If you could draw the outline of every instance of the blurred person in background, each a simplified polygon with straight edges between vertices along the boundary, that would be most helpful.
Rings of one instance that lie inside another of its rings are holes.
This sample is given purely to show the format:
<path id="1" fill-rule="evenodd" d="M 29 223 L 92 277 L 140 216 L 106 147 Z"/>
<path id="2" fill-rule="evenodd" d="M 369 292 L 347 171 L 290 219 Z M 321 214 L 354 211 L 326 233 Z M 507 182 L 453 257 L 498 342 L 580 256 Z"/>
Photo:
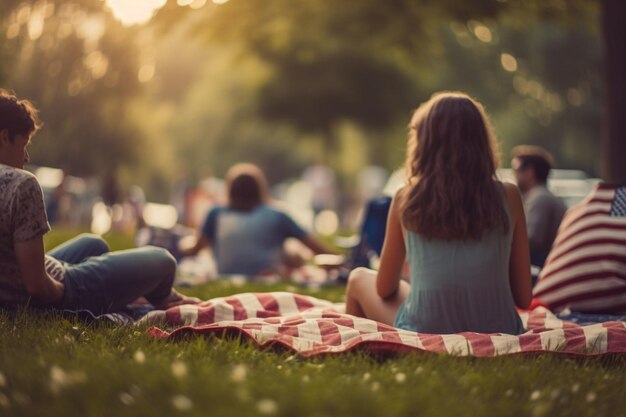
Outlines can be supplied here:
<path id="1" fill-rule="evenodd" d="M 241 163 L 231 167 L 226 176 L 226 192 L 228 201 L 226 205 L 215 207 L 208 213 L 196 242 L 193 246 L 181 250 L 182 256 L 194 256 L 204 248 L 210 247 L 216 261 L 219 275 L 242 275 L 251 277 L 277 274 L 283 276 L 289 275 L 290 271 L 303 265 L 304 257 L 299 253 L 291 253 L 285 250 L 286 239 L 294 238 L 300 241 L 315 254 L 335 253 L 302 228 L 287 214 L 270 206 L 268 185 L 265 175 L 259 167 L 248 163 Z"/>
<path id="2" fill-rule="evenodd" d="M 547 181 L 550 171 L 554 166 L 553 157 L 543 148 L 536 146 L 522 145 L 514 148 L 512 152 L 513 158 L 511 164 L 518 186 L 522 194 L 530 248 L 531 264 L 539 267 L 543 266 L 552 246 L 562 219 L 566 211 L 566 204 L 548 190 Z"/>

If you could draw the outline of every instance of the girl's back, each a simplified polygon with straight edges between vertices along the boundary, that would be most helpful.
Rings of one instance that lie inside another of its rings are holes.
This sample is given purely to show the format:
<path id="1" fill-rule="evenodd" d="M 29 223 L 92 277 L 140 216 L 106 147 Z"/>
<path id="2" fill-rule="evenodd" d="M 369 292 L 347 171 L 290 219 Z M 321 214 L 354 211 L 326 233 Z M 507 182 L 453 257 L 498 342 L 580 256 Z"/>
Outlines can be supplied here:
<path id="1" fill-rule="evenodd" d="M 505 233 L 501 230 L 486 231 L 481 239 L 452 240 L 428 239 L 418 233 L 406 230 L 405 239 L 411 282 L 410 292 L 403 306 L 399 309 L 394 325 L 401 328 L 427 333 L 452 333 L 464 331 L 472 331 L 485 333 L 500 332 L 515 334 L 523 332 L 522 324 L 515 310 L 509 282 L 509 261 L 511 249 L 512 227 Z M 507 207 L 507 216 L 511 218 Z"/>

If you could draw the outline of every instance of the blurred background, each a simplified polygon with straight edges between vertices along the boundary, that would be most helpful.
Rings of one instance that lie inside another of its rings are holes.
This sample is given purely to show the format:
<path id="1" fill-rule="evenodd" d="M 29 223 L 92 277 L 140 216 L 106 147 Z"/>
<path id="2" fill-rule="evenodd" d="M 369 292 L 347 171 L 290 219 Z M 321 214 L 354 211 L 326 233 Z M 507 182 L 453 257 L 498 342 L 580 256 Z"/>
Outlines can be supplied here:
<path id="1" fill-rule="evenodd" d="M 45 189 L 50 221 L 89 226 L 95 231 L 138 228 L 144 221 L 197 226 L 212 205 L 223 200 L 223 177 L 228 167 L 241 160 L 256 163 L 266 172 L 275 195 L 304 223 L 324 233 L 356 228 L 358 208 L 367 200 L 381 193 L 391 174 L 403 163 L 408 122 L 413 110 L 438 90 L 463 90 L 485 104 L 500 142 L 503 169 L 509 166 L 511 148 L 519 144 L 537 144 L 553 153 L 558 168 L 565 169 L 552 184 L 570 204 L 583 196 L 599 174 L 605 88 L 600 2 L 591 0 L 482 0 L 460 2 L 452 0 L 352 0 L 348 2 L 321 0 L 4 0 L 0 1 L 0 86 L 32 100 L 40 109 L 44 126 L 32 143 L 31 162 Z"/>

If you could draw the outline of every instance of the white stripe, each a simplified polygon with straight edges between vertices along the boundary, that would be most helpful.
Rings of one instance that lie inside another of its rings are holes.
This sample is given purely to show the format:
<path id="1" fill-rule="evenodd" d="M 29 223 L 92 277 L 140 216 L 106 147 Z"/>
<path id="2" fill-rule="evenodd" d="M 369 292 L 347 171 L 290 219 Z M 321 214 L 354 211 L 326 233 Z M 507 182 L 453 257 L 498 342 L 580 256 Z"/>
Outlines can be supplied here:
<path id="1" fill-rule="evenodd" d="M 262 343 L 275 337 L 279 335 L 279 326 L 273 325 L 263 325 L 260 330 L 259 332 L 256 332 L 257 336 L 258 343 Z"/>
<path id="2" fill-rule="evenodd" d="M 255 295 L 251 293 L 241 293 L 236 296 L 236 298 L 243 306 L 246 311 L 248 317 L 252 317 L 256 316 L 256 312 L 265 310 L 264 308 Z"/>
<path id="3" fill-rule="evenodd" d="M 344 345 L 348 343 L 351 340 L 358 337 L 360 335 L 359 331 L 353 328 L 341 325 L 336 324 L 341 340 L 341 344 Z"/>
<path id="4" fill-rule="evenodd" d="M 398 335 L 403 344 L 406 345 L 416 347 L 420 349 L 425 349 L 421 341 L 415 332 L 412 332 L 404 330 L 398 330 Z"/>
<path id="5" fill-rule="evenodd" d="M 519 336 L 511 335 L 491 335 L 491 339 L 494 346 L 495 352 L 495 356 L 506 354 L 521 352 L 521 347 L 519 341 Z"/>
<path id="6" fill-rule="evenodd" d="M 546 315 L 544 321 L 544 327 L 547 329 L 559 329 L 563 328 L 563 320 L 560 319 L 555 316 L 552 312 L 548 311 L 547 310 Z"/>
<path id="7" fill-rule="evenodd" d="M 544 278 L 540 278 L 533 290 L 533 294 L 548 290 L 559 284 L 573 280 L 581 276 L 599 272 L 603 272 L 609 274 L 626 274 L 626 264 L 620 261 L 604 260 L 597 260 L 582 263 L 569 268 L 565 268 L 551 276 Z M 600 279 L 604 278 L 595 278 Z"/>
<path id="8" fill-rule="evenodd" d="M 180 305 L 179 308 L 181 318 L 181 322 L 185 325 L 193 326 L 197 323 L 198 319 L 198 307 L 195 305 Z"/>
<path id="9" fill-rule="evenodd" d="M 282 292 L 276 292 L 272 294 L 277 302 L 279 307 L 279 311 L 280 315 L 285 316 L 297 313 L 299 312 L 295 299 L 292 293 Z"/>
<path id="10" fill-rule="evenodd" d="M 605 256 L 610 254 L 617 255 L 626 255 L 626 246 L 617 244 L 593 244 L 595 245 L 585 246 L 571 251 L 557 260 L 549 263 L 549 264 L 541 273 L 541 277 L 547 276 L 554 271 L 565 266 L 570 263 L 581 259 L 596 256 Z M 609 261 L 619 265 L 626 265 L 623 261 Z M 582 263 L 574 266 L 572 266 L 577 268 L 580 265 L 586 265 Z M 597 262 L 599 261 L 593 260 L 587 262 Z"/>
<path id="11" fill-rule="evenodd" d="M 313 345 L 314 345 L 313 341 L 307 340 L 308 339 L 297 338 L 293 338 L 292 341 L 292 346 L 297 352 L 304 353 L 309 351 L 313 349 Z"/>
<path id="12" fill-rule="evenodd" d="M 562 300 L 564 300 L 574 296 L 607 289 L 615 289 L 615 291 L 620 293 L 619 296 L 624 297 L 626 294 L 626 283 L 623 279 L 615 278 L 603 278 L 601 279 L 594 279 L 574 284 L 571 284 L 542 294 L 540 298 L 547 303 L 552 304 Z M 604 298 L 604 296 L 600 296 L 599 297 Z"/>
<path id="13" fill-rule="evenodd" d="M 378 333 L 378 327 L 377 322 L 367 319 L 353 317 L 353 327 L 357 330 L 362 333 Z"/>
<path id="14" fill-rule="evenodd" d="M 376 333 L 369 333 L 361 334 L 359 337 L 363 340 L 380 340 L 384 337 L 382 337 L 382 333 L 378 332 L 374 332 Z"/>
<path id="15" fill-rule="evenodd" d="M 220 303 L 216 303 L 214 306 L 214 321 L 219 322 L 229 320 L 234 320 L 234 307 L 226 302 L 225 301 Z"/>
<path id="16" fill-rule="evenodd" d="M 522 311 L 517 313 L 519 315 L 522 322 L 523 327 L 526 328 L 527 328 L 527 324 L 529 316 L 529 311 Z"/>
<path id="17" fill-rule="evenodd" d="M 582 328 L 584 332 L 586 340 L 586 346 L 589 351 L 588 353 L 602 353 L 606 352 L 608 344 L 608 334 L 607 329 L 600 324 L 593 324 L 595 325 L 583 326 Z"/>
<path id="18" fill-rule="evenodd" d="M 619 230 L 609 227 L 599 227 L 577 235 L 563 244 L 554 246 L 550 254 L 551 258 L 555 257 L 570 250 L 575 246 L 594 240 L 601 239 L 617 239 L 622 241 L 623 243 L 621 251 L 626 253 L 626 234 L 623 230 Z"/>
<path id="19" fill-rule="evenodd" d="M 450 334 L 441 335 L 447 351 L 450 355 L 464 356 L 472 354 L 472 350 L 471 345 L 468 339 L 460 335 Z"/>
<path id="20" fill-rule="evenodd" d="M 307 320 L 306 322 L 296 326 L 298 330 L 298 334 L 300 338 L 305 338 L 309 340 L 313 340 L 318 342 L 322 342 L 322 337 L 319 328 L 318 322 L 314 320 Z"/>
<path id="21" fill-rule="evenodd" d="M 570 222 L 564 222 L 555 242 L 556 244 L 560 244 L 564 240 L 575 234 L 579 233 L 584 228 L 591 227 L 601 223 L 616 226 L 622 226 L 626 225 L 626 218 L 622 217 L 610 216 L 610 212 L 608 208 L 605 213 L 596 213 L 592 215 L 588 215 L 587 217 L 580 217 L 587 212 L 586 211 L 576 218 L 572 218 Z M 610 209 L 610 205 L 608 205 Z"/>
<path id="22" fill-rule="evenodd" d="M 625 308 L 626 302 L 626 291 L 622 291 L 622 294 L 614 294 L 587 300 L 570 303 L 567 303 L 569 307 L 577 311 L 587 311 L 591 312 L 601 310 L 607 310 L 619 307 Z"/>
<path id="23" fill-rule="evenodd" d="M 557 351 L 561 350 L 565 347 L 566 343 L 566 339 L 564 333 L 562 329 L 556 329 L 552 330 L 539 333 L 542 347 L 543 351 Z"/>
<path id="24" fill-rule="evenodd" d="M 611 200 L 615 197 L 616 191 L 615 193 L 615 189 L 599 189 L 593 194 L 592 198 L 605 199 L 611 199 Z"/>

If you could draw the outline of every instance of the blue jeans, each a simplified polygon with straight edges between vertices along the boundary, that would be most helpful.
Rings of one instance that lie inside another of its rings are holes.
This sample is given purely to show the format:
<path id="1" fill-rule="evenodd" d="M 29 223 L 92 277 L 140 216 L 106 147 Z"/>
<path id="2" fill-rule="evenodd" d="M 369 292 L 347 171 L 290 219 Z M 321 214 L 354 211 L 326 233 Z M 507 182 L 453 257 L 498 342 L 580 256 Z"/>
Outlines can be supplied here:
<path id="1" fill-rule="evenodd" d="M 66 267 L 64 281 L 65 288 L 63 298 L 56 308 L 76 310 L 88 310 L 95 314 L 109 313 L 122 310 L 126 305 L 142 296 L 153 304 L 159 304 L 165 301 L 170 294 L 175 276 L 176 268 L 176 261 L 166 250 L 149 246 L 127 250 L 110 252 L 107 243 L 97 235 L 83 234 L 68 241 L 49 252 L 49 255 L 63 262 Z"/>

